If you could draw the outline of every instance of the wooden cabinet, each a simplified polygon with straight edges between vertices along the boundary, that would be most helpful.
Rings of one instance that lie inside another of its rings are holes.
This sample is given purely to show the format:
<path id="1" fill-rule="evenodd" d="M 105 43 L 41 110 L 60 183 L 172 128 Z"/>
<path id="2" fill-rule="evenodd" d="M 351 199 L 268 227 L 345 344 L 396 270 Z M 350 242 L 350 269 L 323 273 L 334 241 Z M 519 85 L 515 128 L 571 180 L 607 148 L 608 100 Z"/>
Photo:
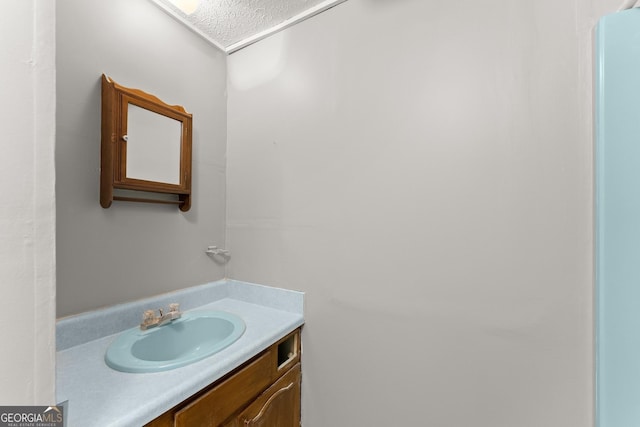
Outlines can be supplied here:
<path id="1" fill-rule="evenodd" d="M 147 424 L 146 427 L 299 427 L 300 423 L 300 385 L 301 379 L 300 356 L 300 332 L 299 328 L 229 374 Z"/>
<path id="2" fill-rule="evenodd" d="M 299 427 L 300 423 L 300 375 L 301 373 L 300 364 L 297 364 L 246 408 L 237 418 L 236 422 L 229 427 Z"/>

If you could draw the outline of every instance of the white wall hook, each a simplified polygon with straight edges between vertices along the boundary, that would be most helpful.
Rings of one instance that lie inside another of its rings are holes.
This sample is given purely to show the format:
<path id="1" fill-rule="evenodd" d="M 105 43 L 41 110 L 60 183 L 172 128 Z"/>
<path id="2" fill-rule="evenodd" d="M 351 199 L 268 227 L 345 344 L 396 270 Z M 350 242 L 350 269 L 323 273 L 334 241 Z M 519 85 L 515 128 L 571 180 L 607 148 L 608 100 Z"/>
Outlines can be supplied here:
<path id="1" fill-rule="evenodd" d="M 621 7 L 617 10 L 620 11 L 627 10 L 632 8 L 635 7 L 638 2 L 638 0 L 625 0 Z"/>
<path id="2" fill-rule="evenodd" d="M 206 249 L 205 253 L 213 255 L 216 255 L 226 257 L 230 257 L 230 253 L 229 251 L 225 249 L 219 248 L 216 246 L 208 246 L 207 251 Z"/>

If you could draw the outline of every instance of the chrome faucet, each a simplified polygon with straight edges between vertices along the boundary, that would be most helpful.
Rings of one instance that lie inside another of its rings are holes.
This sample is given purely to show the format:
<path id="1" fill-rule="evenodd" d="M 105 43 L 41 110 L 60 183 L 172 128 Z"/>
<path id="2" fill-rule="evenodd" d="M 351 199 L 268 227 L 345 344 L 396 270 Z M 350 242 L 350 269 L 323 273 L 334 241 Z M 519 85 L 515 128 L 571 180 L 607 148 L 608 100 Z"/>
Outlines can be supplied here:
<path id="1" fill-rule="evenodd" d="M 146 330 L 157 326 L 161 326 L 172 321 L 181 317 L 181 313 L 179 309 L 179 304 L 175 303 L 169 304 L 169 312 L 165 314 L 163 310 L 158 308 L 159 316 L 156 315 L 154 310 L 146 310 L 143 314 L 143 320 L 140 326 L 140 330 Z"/>

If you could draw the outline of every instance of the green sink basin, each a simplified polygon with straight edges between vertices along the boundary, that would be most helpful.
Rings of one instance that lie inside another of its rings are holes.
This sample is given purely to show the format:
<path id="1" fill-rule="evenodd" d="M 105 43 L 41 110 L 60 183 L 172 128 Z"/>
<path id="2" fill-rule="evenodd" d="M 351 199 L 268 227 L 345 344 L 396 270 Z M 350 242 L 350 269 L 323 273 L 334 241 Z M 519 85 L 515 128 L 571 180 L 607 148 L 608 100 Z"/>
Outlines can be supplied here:
<path id="1" fill-rule="evenodd" d="M 244 333 L 245 323 L 237 316 L 227 312 L 208 310 L 183 313 L 182 317 L 170 323 L 144 331 L 136 327 L 123 332 L 109 346 L 105 355 L 105 361 L 108 366 L 118 371 L 136 373 L 166 371 L 187 365 L 212 355 L 235 342 Z"/>

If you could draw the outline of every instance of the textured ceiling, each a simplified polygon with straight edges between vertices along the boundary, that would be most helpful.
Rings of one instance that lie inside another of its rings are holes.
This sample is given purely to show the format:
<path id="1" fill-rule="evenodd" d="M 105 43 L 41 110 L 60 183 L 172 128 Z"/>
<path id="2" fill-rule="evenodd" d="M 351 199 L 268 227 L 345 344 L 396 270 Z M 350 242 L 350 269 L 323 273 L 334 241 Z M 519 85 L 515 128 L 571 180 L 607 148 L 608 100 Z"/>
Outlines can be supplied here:
<path id="1" fill-rule="evenodd" d="M 151 0 L 163 9 L 220 48 L 230 53 L 279 30 L 323 11 L 346 0 Z"/>

